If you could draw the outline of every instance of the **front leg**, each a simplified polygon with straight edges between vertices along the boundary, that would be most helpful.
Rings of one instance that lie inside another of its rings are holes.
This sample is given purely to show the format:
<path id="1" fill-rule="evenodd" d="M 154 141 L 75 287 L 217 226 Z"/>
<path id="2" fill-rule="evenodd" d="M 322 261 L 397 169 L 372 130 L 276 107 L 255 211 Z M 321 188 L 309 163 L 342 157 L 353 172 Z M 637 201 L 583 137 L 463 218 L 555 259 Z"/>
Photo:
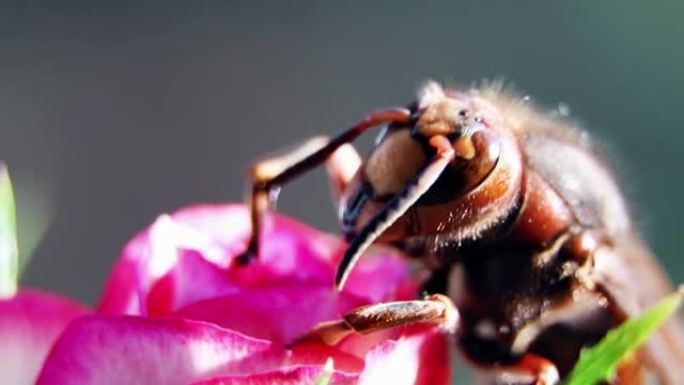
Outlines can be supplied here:
<path id="1" fill-rule="evenodd" d="M 314 327 L 309 333 L 295 342 L 308 341 L 320 341 L 331 345 L 335 344 L 345 337 L 352 334 L 359 334 L 363 335 L 393 328 L 407 324 L 424 323 L 437 325 L 450 334 L 455 332 L 459 321 L 459 313 L 449 298 L 440 294 L 426 296 L 424 300 L 402 301 L 382 303 L 360 307 L 352 311 L 339 320 L 323 322 Z"/>
<path id="2" fill-rule="evenodd" d="M 249 192 L 248 203 L 250 212 L 251 230 L 246 251 L 237 258 L 237 263 L 246 264 L 254 257 L 258 255 L 261 230 L 264 214 L 275 208 L 277 201 L 280 186 L 277 182 L 291 169 L 322 149 L 329 144 L 329 139 L 324 137 L 314 137 L 283 156 L 268 158 L 255 163 L 250 169 L 251 188 Z M 317 164 L 311 164 L 312 168 Z"/>
<path id="3" fill-rule="evenodd" d="M 495 385 L 509 385 L 513 384 L 538 385 L 557 385 L 560 380 L 559 372 L 552 362 L 535 354 L 527 353 L 520 357 L 520 359 L 514 363 L 509 365 L 503 365 L 490 368 L 484 368 L 482 369 L 494 371 L 493 380 L 484 383 Z M 522 376 L 530 378 L 524 382 L 515 379 Z"/>
<path id="4" fill-rule="evenodd" d="M 405 108 L 394 108 L 375 112 L 331 140 L 323 137 L 318 137 L 308 141 L 293 151 L 282 156 L 270 158 L 257 163 L 250 169 L 251 185 L 248 201 L 250 209 L 251 230 L 246 250 L 235 260 L 240 264 L 246 264 L 259 254 L 259 239 L 264 214 L 275 205 L 279 189 L 282 185 L 325 162 L 328 162 L 334 185 L 340 187 L 344 187 L 344 179 L 350 174 L 348 170 L 337 170 L 341 163 L 339 157 L 333 155 L 340 149 L 343 156 L 347 154 L 350 163 L 358 165 L 358 156 L 349 152 L 349 147 L 345 145 L 351 142 L 368 129 L 386 123 L 407 123 L 411 118 L 411 112 Z"/>
<path id="5" fill-rule="evenodd" d="M 382 303 L 360 307 L 343 316 L 341 320 L 322 322 L 315 327 L 306 335 L 294 342 L 319 341 L 330 345 L 334 345 L 351 334 L 357 334 L 364 335 L 397 327 L 403 325 L 420 323 L 425 324 L 432 324 L 438 326 L 447 333 L 453 334 L 457 333 L 460 318 L 458 311 L 453 303 L 447 296 L 439 294 L 427 295 L 423 300 L 405 301 Z M 519 360 L 510 365 L 481 367 L 481 369 L 494 371 L 496 378 L 501 378 L 502 373 L 531 377 L 534 385 L 556 385 L 559 380 L 559 374 L 554 364 L 548 360 L 532 354 L 524 354 Z"/>

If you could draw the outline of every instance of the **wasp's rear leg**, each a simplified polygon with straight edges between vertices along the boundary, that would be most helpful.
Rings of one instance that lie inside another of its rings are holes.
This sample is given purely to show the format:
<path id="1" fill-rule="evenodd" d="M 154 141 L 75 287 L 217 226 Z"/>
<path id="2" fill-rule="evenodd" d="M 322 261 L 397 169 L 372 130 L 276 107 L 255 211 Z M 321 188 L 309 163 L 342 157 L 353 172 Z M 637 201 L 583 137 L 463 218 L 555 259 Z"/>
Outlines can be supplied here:
<path id="1" fill-rule="evenodd" d="M 351 334 L 359 334 L 363 335 L 392 328 L 406 324 L 425 323 L 438 325 L 448 333 L 454 333 L 458 325 L 459 315 L 457 310 L 450 299 L 443 295 L 438 294 L 428 296 L 423 300 L 390 302 L 371 305 L 358 308 L 347 314 L 340 320 L 320 323 L 310 332 L 297 341 L 320 341 L 332 345 Z"/>

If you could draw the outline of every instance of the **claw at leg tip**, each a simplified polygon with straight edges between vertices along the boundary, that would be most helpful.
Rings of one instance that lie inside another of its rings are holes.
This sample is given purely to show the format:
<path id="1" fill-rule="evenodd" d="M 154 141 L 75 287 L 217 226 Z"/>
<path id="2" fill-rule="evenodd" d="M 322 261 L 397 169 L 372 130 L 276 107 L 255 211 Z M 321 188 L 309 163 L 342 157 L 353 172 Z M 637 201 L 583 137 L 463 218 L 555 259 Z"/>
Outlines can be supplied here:
<path id="1" fill-rule="evenodd" d="M 245 266 L 249 264 L 255 257 L 254 253 L 248 250 L 244 252 L 235 257 L 235 265 L 238 266 Z"/>

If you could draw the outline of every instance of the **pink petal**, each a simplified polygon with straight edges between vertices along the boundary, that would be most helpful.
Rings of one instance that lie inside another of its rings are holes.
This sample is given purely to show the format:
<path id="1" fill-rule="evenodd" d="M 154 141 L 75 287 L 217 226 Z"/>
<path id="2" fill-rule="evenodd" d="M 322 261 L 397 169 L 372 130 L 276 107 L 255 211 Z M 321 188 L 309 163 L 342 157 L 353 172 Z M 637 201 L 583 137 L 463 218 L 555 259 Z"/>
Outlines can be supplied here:
<path id="1" fill-rule="evenodd" d="M 281 365 L 286 355 L 282 350 L 273 347 L 270 342 L 251 338 L 207 323 L 174 319 L 150 319 L 126 316 L 91 316 L 82 318 L 72 323 L 55 345 L 47 360 L 38 380 L 37 385 L 89 385 L 123 385 L 130 384 L 165 385 L 184 384 L 195 380 L 223 375 L 269 370 Z"/>
<path id="2" fill-rule="evenodd" d="M 39 372 L 43 362 L 54 342 L 60 334 L 72 320 L 87 313 L 88 309 L 84 306 L 64 297 L 50 293 L 32 290 L 22 289 L 13 298 L 0 300 L 0 383 L 4 385 L 33 384 Z"/>
<path id="3" fill-rule="evenodd" d="M 275 371 L 246 375 L 228 376 L 195 382 L 191 385 L 313 385 L 323 372 L 323 366 L 299 366 L 283 368 Z M 351 385 L 356 384 L 357 379 L 357 375 L 337 371 L 333 371 L 329 384 L 332 385 Z"/>
<path id="4" fill-rule="evenodd" d="M 306 342 L 297 344 L 292 348 L 291 353 L 287 361 L 287 365 L 324 365 L 329 358 L 333 358 L 335 369 L 351 373 L 358 373 L 363 369 L 364 365 L 363 361 L 359 356 L 344 352 L 336 347 L 327 345 L 321 342 Z"/>
<path id="5" fill-rule="evenodd" d="M 410 275 L 406 260 L 398 254 L 396 250 L 391 250 L 387 247 L 375 246 L 368 251 L 354 268 L 345 285 L 344 291 L 366 299 L 370 303 L 395 300 L 410 300 L 415 298 L 419 288 L 417 277 Z"/>
<path id="6" fill-rule="evenodd" d="M 199 205 L 182 209 L 170 216 L 164 214 L 151 226 L 128 243 L 107 284 L 99 310 L 104 313 L 144 314 L 144 298 L 156 281 L 170 273 L 177 266 L 179 255 L 193 252 L 218 269 L 223 270 L 227 276 L 235 256 L 244 250 L 249 226 L 246 208 L 242 205 Z M 252 285 L 267 284 L 277 281 L 309 280 L 316 281 L 330 281 L 330 262 L 336 250 L 340 249 L 342 244 L 333 238 L 286 218 L 275 215 L 267 218 L 263 237 L 269 241 L 264 243 L 262 253 L 258 262 L 241 271 L 237 278 Z M 177 293 L 182 293 L 186 287 L 180 287 Z M 181 272 L 172 273 L 177 276 L 185 273 Z M 213 282 L 219 285 L 223 282 Z"/>
<path id="7" fill-rule="evenodd" d="M 294 366 L 257 374 L 233 376 L 222 376 L 193 383 L 193 385 L 272 384 L 312 384 L 321 372 L 323 364 L 328 354 L 334 359 L 335 373 L 332 378 L 331 384 L 355 384 L 362 385 L 390 384 L 395 385 L 449 385 L 449 369 L 448 352 L 445 334 L 435 328 L 415 327 L 409 332 L 410 336 L 391 341 L 386 341 L 372 349 L 365 359 L 365 367 L 357 378 L 360 368 L 356 363 L 345 362 L 344 355 L 330 347 L 325 348 L 321 345 L 313 344 L 305 349 L 294 349 L 292 356 L 299 358 L 293 358 L 288 362 Z M 314 362 L 307 362 L 314 365 L 301 366 L 295 364 L 304 363 L 314 357 Z"/>
<path id="8" fill-rule="evenodd" d="M 430 331 L 407 337 L 403 337 L 396 341 L 388 341 L 374 348 L 366 357 L 365 367 L 360 376 L 359 385 L 391 384 L 396 385 L 434 385 L 449 384 L 450 375 L 447 340 L 445 334 L 435 328 Z"/>
<path id="9" fill-rule="evenodd" d="M 306 283 L 315 284 L 332 289 L 336 265 L 346 244 L 331 236 L 321 233 L 282 216 L 274 215 L 267 218 L 261 255 L 258 260 L 246 267 L 232 265 L 234 257 L 244 250 L 249 226 L 247 212 L 243 205 L 200 205 L 183 209 L 170 216 L 164 214 L 154 224 L 134 238 L 125 248 L 121 258 L 111 275 L 98 310 L 102 313 L 115 314 L 167 315 L 196 301 L 239 292 L 247 288 L 261 288 Z M 373 303 L 382 300 L 410 298 L 416 289 L 403 260 L 385 249 L 377 249 L 372 257 L 364 258 L 352 274 L 345 290 Z"/>
<path id="10" fill-rule="evenodd" d="M 168 315 L 189 304 L 209 298 L 236 293 L 241 290 L 241 285 L 228 275 L 227 271 L 208 261 L 199 253 L 193 250 L 178 250 L 179 255 L 177 263 L 169 273 L 155 281 L 151 286 L 145 299 L 146 310 L 149 315 L 161 316 Z"/>
<path id="11" fill-rule="evenodd" d="M 338 293 L 330 288 L 312 284 L 299 284 L 301 285 L 280 286 L 261 289 L 244 289 L 238 293 L 214 298 L 192 304 L 178 312 L 177 317 L 207 321 L 242 333 L 257 338 L 266 339 L 278 344 L 286 344 L 304 335 L 319 322 L 329 320 L 338 319 L 347 312 L 365 303 L 365 301 L 345 293 Z"/>
<path id="12" fill-rule="evenodd" d="M 288 281 L 323 281 L 328 279 L 332 261 L 343 245 L 338 239 L 325 233 L 321 233 L 299 222 L 274 213 L 266 217 L 262 238 L 262 248 L 258 263 L 254 264 L 254 268 L 241 273 L 241 278 L 256 283 L 271 283 L 275 279 L 284 279 Z M 198 205 L 182 209 L 172 215 L 173 219 L 183 225 L 188 226 L 208 237 L 215 245 L 220 245 L 223 250 L 219 264 L 224 267 L 230 265 L 233 258 L 244 250 L 250 226 L 248 212 L 245 206 L 240 204 L 229 204 L 225 205 Z"/>

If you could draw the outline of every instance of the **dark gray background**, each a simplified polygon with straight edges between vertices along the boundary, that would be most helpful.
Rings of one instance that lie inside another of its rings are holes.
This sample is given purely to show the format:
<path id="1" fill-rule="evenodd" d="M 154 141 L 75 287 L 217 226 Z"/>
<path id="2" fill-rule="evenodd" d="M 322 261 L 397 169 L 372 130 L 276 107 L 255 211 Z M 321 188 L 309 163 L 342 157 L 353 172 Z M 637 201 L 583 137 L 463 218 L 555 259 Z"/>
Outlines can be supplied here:
<path id="1" fill-rule="evenodd" d="M 607 146 L 624 182 L 640 227 L 677 281 L 684 281 L 680 224 L 683 214 L 682 154 L 684 85 L 683 2 L 497 2 L 421 2 L 347 2 L 333 6 L 323 2 L 194 2 L 153 5 L 119 2 L 48 3 L 0 2 L 0 157 L 10 164 L 19 195 L 21 229 L 24 240 L 36 236 L 46 215 L 52 219 L 25 275 L 25 284 L 62 292 L 93 304 L 123 242 L 161 213 L 193 202 L 242 200 L 245 170 L 252 159 L 317 133 L 335 133 L 373 108 L 409 102 L 417 86 L 429 77 L 464 85 L 480 79 L 502 76 L 537 101 L 551 108 L 562 102 Z M 282 209 L 316 225 L 334 231 L 337 223 L 321 171 L 284 190 Z"/>

